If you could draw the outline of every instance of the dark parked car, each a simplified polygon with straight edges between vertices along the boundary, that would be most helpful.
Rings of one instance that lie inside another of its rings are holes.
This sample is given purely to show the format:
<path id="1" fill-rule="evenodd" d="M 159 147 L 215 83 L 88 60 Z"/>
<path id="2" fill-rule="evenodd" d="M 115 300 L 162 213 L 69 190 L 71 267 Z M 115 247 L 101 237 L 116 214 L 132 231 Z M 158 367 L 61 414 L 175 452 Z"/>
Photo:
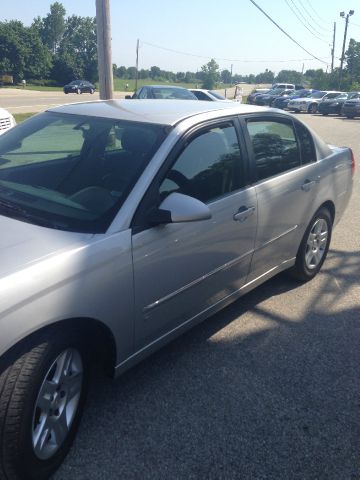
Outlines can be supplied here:
<path id="1" fill-rule="evenodd" d="M 250 104 L 254 104 L 255 102 L 255 98 L 256 96 L 265 94 L 269 92 L 271 90 L 269 89 L 255 89 L 248 95 L 247 99 L 247 103 Z"/>
<path id="2" fill-rule="evenodd" d="M 318 108 L 318 112 L 324 115 L 332 114 L 336 114 L 340 115 L 343 106 L 346 100 L 349 100 L 357 97 L 358 93 L 356 92 L 351 92 L 347 93 L 345 92 L 340 94 L 336 97 L 332 99 L 325 99 L 319 103 Z"/>
<path id="3" fill-rule="evenodd" d="M 256 105 L 265 106 L 272 106 L 272 102 L 277 98 L 283 95 L 287 95 L 293 92 L 293 89 L 284 89 L 280 88 L 278 89 L 274 89 L 269 91 L 268 93 L 256 96 L 254 100 L 254 104 Z"/>
<path id="4" fill-rule="evenodd" d="M 273 101 L 272 106 L 272 107 L 282 109 L 286 109 L 290 101 L 299 98 L 304 98 L 308 96 L 316 90 L 310 89 L 301 89 L 303 90 L 294 91 L 288 95 L 284 95 L 277 98 Z"/>
<path id="5" fill-rule="evenodd" d="M 131 98 L 134 99 L 170 99 L 193 100 L 197 100 L 197 97 L 191 92 L 189 90 L 182 87 L 175 86 L 153 85 L 148 86 L 144 86 L 140 88 L 131 96 L 126 96 L 127 99 Z"/>
<path id="6" fill-rule="evenodd" d="M 84 80 L 75 80 L 70 83 L 64 86 L 63 89 L 65 94 L 72 93 L 82 94 L 83 93 L 88 93 L 92 94 L 95 92 L 96 88 L 93 84 L 88 81 Z"/>
<path id="7" fill-rule="evenodd" d="M 360 116 L 360 92 L 351 92 L 354 93 L 354 94 L 351 99 L 345 101 L 343 105 L 340 113 L 348 118 L 353 118 L 357 116 Z"/>

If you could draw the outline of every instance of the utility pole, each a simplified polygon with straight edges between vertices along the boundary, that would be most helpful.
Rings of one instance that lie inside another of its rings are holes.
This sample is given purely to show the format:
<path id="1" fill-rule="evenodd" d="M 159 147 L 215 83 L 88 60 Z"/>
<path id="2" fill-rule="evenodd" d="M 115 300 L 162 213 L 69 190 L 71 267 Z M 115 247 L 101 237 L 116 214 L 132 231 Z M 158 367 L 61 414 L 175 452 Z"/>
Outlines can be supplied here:
<path id="1" fill-rule="evenodd" d="M 111 0 L 96 0 L 96 13 L 97 35 L 98 64 L 100 93 L 100 99 L 113 99 L 113 71 L 112 66 L 111 43 L 110 9 L 109 2 Z"/>
<path id="2" fill-rule="evenodd" d="M 334 68 L 334 57 L 335 47 L 336 29 L 336 22 L 334 22 L 333 37 L 333 43 L 331 53 L 332 57 L 331 68 L 331 73 L 333 72 Z"/>
<path id="3" fill-rule="evenodd" d="M 138 87 L 138 66 L 139 48 L 139 39 L 137 39 L 136 54 L 136 70 L 135 87 L 135 92 L 137 91 Z"/>
<path id="4" fill-rule="evenodd" d="M 342 51 L 340 68 L 339 79 L 339 91 L 341 87 L 341 86 L 343 70 L 343 65 L 345 57 L 345 49 L 347 33 L 349 18 L 351 16 L 355 13 L 354 10 L 350 10 L 346 17 L 345 16 L 345 12 L 340 12 L 340 16 L 344 18 L 345 18 L 345 26 L 344 35 L 343 46 Z"/>

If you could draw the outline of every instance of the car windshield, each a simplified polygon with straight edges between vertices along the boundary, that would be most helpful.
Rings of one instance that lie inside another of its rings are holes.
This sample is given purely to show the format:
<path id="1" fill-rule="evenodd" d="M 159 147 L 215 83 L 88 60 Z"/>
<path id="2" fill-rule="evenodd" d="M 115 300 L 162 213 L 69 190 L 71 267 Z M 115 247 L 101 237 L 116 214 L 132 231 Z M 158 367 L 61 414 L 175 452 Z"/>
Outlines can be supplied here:
<path id="1" fill-rule="evenodd" d="M 68 85 L 76 85 L 80 83 L 80 80 L 75 80 L 69 83 L 71 84 Z"/>
<path id="2" fill-rule="evenodd" d="M 327 93 L 323 91 L 318 91 L 313 93 L 307 98 L 311 98 L 318 99 L 324 97 L 324 95 Z"/>
<path id="3" fill-rule="evenodd" d="M 271 95 L 277 95 L 281 94 L 284 90 L 285 89 L 279 88 L 271 90 L 266 94 Z"/>
<path id="4" fill-rule="evenodd" d="M 157 99 L 184 99 L 197 100 L 197 98 L 193 93 L 186 89 L 178 88 L 165 87 L 163 88 L 153 88 L 152 91 L 153 97 Z"/>
<path id="5" fill-rule="evenodd" d="M 81 232 L 104 232 L 125 200 L 130 191 L 166 134 L 165 126 L 110 119 L 45 112 L 34 117 L 4 134 L 0 138 L 0 214 L 10 216 L 28 222 L 59 229 Z"/>
<path id="6" fill-rule="evenodd" d="M 216 98 L 220 100 L 225 100 L 225 97 L 220 94 L 217 92 L 213 90 L 211 90 L 208 92 Z"/>
<path id="7" fill-rule="evenodd" d="M 352 99 L 359 99 L 360 97 L 360 92 L 350 92 L 349 95 L 349 97 L 347 98 Z"/>

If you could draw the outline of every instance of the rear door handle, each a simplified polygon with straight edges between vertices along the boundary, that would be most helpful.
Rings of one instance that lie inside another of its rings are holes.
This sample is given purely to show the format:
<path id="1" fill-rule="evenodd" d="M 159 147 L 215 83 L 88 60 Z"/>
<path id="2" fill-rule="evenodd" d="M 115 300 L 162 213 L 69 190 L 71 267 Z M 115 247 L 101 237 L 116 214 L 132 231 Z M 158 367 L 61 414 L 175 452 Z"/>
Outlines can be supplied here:
<path id="1" fill-rule="evenodd" d="M 234 221 L 238 221 L 242 223 L 243 222 L 252 215 L 255 211 L 255 206 L 249 206 L 251 207 L 243 206 L 239 208 L 238 212 L 233 215 L 233 217 Z"/>
<path id="2" fill-rule="evenodd" d="M 308 180 L 305 180 L 301 187 L 302 190 L 308 192 L 306 191 L 310 191 L 313 188 L 315 184 L 319 182 L 320 179 L 316 180 L 312 180 L 306 179 Z"/>

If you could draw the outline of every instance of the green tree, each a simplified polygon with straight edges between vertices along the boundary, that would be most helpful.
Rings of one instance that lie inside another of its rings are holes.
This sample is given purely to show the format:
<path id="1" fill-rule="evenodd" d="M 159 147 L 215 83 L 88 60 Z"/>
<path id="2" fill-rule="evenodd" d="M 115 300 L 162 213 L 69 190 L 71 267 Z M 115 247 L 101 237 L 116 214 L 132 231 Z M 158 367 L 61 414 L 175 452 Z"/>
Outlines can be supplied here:
<path id="1" fill-rule="evenodd" d="M 221 72 L 221 79 L 224 83 L 229 84 L 232 82 L 232 76 L 230 71 L 226 69 Z"/>
<path id="2" fill-rule="evenodd" d="M 56 2 L 50 5 L 50 11 L 44 19 L 43 17 L 41 24 L 39 25 L 40 29 L 40 34 L 43 41 L 48 47 L 53 54 L 55 54 L 59 48 L 63 36 L 65 32 L 66 24 L 65 17 L 66 11 L 62 4 L 58 2 Z M 36 24 L 39 23 L 38 20 L 34 20 Z"/>
<path id="3" fill-rule="evenodd" d="M 302 73 L 294 70 L 281 70 L 278 74 L 275 79 L 276 82 L 281 83 L 287 83 L 300 84 L 304 81 L 304 77 Z"/>
<path id="4" fill-rule="evenodd" d="M 354 39 L 350 39 L 349 45 L 348 49 L 345 54 L 346 68 L 346 72 L 349 76 L 352 82 L 360 82 L 360 42 L 355 41 Z"/>
<path id="5" fill-rule="evenodd" d="M 255 79 L 256 83 L 270 83 L 270 84 L 274 82 L 274 78 L 275 78 L 274 72 L 271 71 L 267 69 L 266 68 L 265 72 L 259 73 L 261 74 L 256 75 Z"/>
<path id="6" fill-rule="evenodd" d="M 152 66 L 150 69 L 150 76 L 152 79 L 159 78 L 161 76 L 161 72 L 160 68 L 156 66 Z"/>
<path id="7" fill-rule="evenodd" d="M 202 74 L 203 88 L 208 89 L 212 89 L 214 88 L 217 81 L 219 80 L 220 76 L 219 70 L 219 66 L 216 62 L 215 59 L 211 59 L 209 62 L 201 67 Z"/>
<path id="8" fill-rule="evenodd" d="M 95 18 L 91 17 L 83 17 L 72 15 L 66 19 L 65 26 L 65 30 L 54 62 L 53 77 L 62 83 L 78 78 L 83 78 L 94 82 L 98 79 L 97 60 L 96 23 Z"/>
<path id="9" fill-rule="evenodd" d="M 19 21 L 10 21 L 8 22 L 0 22 L 0 70 L 7 72 L 13 75 L 16 82 L 22 79 L 37 79 L 46 78 L 50 71 L 52 65 L 51 60 L 51 56 L 47 49 L 43 44 L 36 29 L 31 27 L 26 27 Z"/>

